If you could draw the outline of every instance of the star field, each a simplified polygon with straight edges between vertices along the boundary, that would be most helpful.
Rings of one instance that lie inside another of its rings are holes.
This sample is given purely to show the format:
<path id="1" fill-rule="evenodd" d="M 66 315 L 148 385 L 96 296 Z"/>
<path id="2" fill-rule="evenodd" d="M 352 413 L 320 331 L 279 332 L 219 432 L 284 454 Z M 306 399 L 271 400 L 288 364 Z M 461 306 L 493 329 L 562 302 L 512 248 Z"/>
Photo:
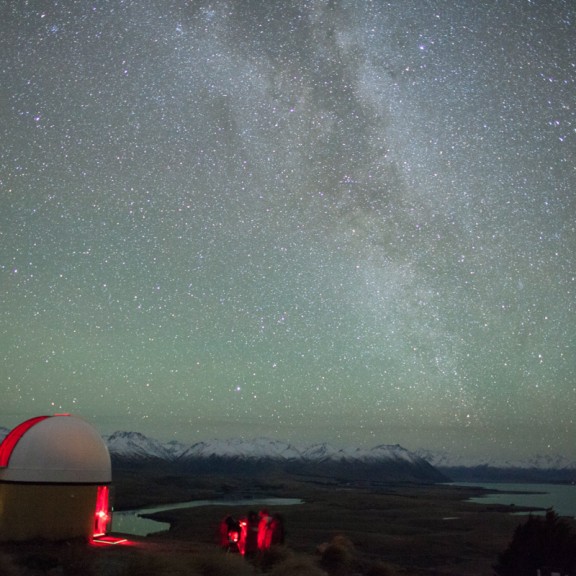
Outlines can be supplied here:
<path id="1" fill-rule="evenodd" d="M 52 2 L 5 2 L 0 9 L 0 425 L 12 426 L 33 415 L 66 411 L 85 417 L 106 434 L 121 428 L 184 441 L 212 438 L 269 436 L 297 442 L 321 440 L 343 445 L 399 443 L 408 448 L 445 449 L 463 455 L 512 457 L 546 451 L 575 457 L 576 407 L 576 29 L 576 8 L 571 1 L 448 2 L 244 1 L 69 1 Z"/>

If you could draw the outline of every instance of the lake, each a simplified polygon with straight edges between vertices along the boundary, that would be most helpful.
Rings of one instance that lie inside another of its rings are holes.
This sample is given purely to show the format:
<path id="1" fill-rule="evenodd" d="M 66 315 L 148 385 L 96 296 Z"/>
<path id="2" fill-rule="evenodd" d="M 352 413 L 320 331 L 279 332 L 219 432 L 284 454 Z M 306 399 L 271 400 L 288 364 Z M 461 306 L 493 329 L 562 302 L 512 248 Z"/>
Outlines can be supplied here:
<path id="1" fill-rule="evenodd" d="M 480 503 L 536 507 L 545 509 L 554 508 L 555 512 L 562 516 L 576 517 L 576 485 L 550 484 L 502 483 L 479 483 L 469 482 L 467 483 L 452 483 L 452 485 L 465 486 L 476 486 L 492 490 L 497 490 L 503 493 L 471 498 L 470 501 Z"/>
<path id="2" fill-rule="evenodd" d="M 473 503 L 496 504 L 535 507 L 546 509 L 552 507 L 559 515 L 576 517 L 576 485 L 535 484 L 488 483 L 451 483 L 460 486 L 475 486 L 500 492 L 470 499 Z M 143 536 L 170 529 L 169 523 L 144 518 L 140 515 L 181 508 L 187 508 L 203 506 L 246 506 L 246 511 L 252 508 L 302 504 L 303 500 L 292 498 L 264 498 L 260 499 L 210 500 L 197 500 L 134 510 L 114 512 L 111 532 Z"/>
<path id="3" fill-rule="evenodd" d="M 205 506 L 245 506 L 247 510 L 255 508 L 302 504 L 303 500 L 295 498 L 252 498 L 250 499 L 212 500 L 197 500 L 131 510 L 114 512 L 113 515 L 111 532 L 125 534 L 144 536 L 157 532 L 167 531 L 171 524 L 142 517 L 141 515 L 177 509 Z"/>

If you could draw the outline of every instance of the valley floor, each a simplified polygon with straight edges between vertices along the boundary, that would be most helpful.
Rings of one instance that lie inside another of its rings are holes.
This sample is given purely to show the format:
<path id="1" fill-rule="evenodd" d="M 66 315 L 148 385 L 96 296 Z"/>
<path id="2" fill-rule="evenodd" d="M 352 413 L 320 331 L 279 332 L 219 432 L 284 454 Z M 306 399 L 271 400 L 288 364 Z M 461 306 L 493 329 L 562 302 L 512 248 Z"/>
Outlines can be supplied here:
<path id="1" fill-rule="evenodd" d="M 284 516 L 287 535 L 286 545 L 295 552 L 314 556 L 321 545 L 340 535 L 352 543 L 355 555 L 367 561 L 378 561 L 395 568 L 396 574 L 470 576 L 491 574 L 499 553 L 506 548 L 521 517 L 509 515 L 507 508 L 474 504 L 466 502 L 469 497 L 478 495 L 479 491 L 445 486 L 393 485 L 355 487 L 334 485 L 324 486 L 304 482 L 283 487 L 281 495 L 285 497 L 300 497 L 306 502 L 302 505 L 278 507 L 270 511 L 280 513 Z M 171 523 L 171 530 L 154 538 L 158 543 L 173 540 L 195 542 L 208 546 L 215 541 L 219 521 L 228 514 L 239 513 L 229 508 L 211 507 L 175 510 L 157 514 L 157 518 Z"/>
<path id="2" fill-rule="evenodd" d="M 302 498 L 304 504 L 273 508 L 270 512 L 283 514 L 286 530 L 286 547 L 256 561 L 255 567 L 236 554 L 228 554 L 217 546 L 219 522 L 228 514 L 238 516 L 247 514 L 249 510 L 217 506 L 170 510 L 153 515 L 157 519 L 170 522 L 171 530 L 144 538 L 128 537 L 132 545 L 98 548 L 90 547 L 84 562 L 89 568 L 68 572 L 63 566 L 58 574 L 97 576 L 198 575 L 239 576 L 264 573 L 305 576 L 318 575 L 320 569 L 333 576 L 357 575 L 376 576 L 471 576 L 490 575 L 499 553 L 507 547 L 516 526 L 523 521 L 523 517 L 511 515 L 508 507 L 467 503 L 469 497 L 480 494 L 482 490 L 442 485 L 352 485 L 319 478 L 249 480 L 245 479 L 172 477 L 127 473 L 116 477 L 116 503 L 119 508 L 138 507 L 145 504 L 182 501 L 203 498 L 261 496 Z M 22 567 L 22 557 L 35 557 L 29 547 L 4 545 L 0 549 L 0 571 L 2 575 L 2 560 L 13 559 Z M 34 576 L 48 572 L 4 571 L 10 576 Z M 320 553 L 331 541 L 336 552 L 328 559 Z M 64 552 L 71 556 L 71 548 L 53 546 L 56 559 Z M 40 559 L 50 546 L 37 544 L 36 554 Z"/>

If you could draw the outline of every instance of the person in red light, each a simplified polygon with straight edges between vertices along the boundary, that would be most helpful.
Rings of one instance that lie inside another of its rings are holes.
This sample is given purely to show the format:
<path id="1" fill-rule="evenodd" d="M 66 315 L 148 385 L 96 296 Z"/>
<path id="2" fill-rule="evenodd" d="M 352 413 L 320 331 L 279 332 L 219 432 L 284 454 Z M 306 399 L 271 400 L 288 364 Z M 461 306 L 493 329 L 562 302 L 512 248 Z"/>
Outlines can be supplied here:
<path id="1" fill-rule="evenodd" d="M 235 520 L 232 516 L 228 516 L 220 522 L 220 545 L 228 551 L 237 552 L 248 558 L 253 557 L 259 552 L 269 549 L 272 545 L 284 543 L 284 528 L 282 516 L 278 514 L 270 515 L 267 509 L 263 509 L 257 514 L 253 511 L 249 512 L 248 517 Z"/>
<path id="2" fill-rule="evenodd" d="M 246 550 L 247 528 L 247 520 L 244 518 L 240 519 L 238 524 L 240 529 L 239 536 L 237 544 L 237 548 L 241 555 L 245 555 Z"/>
<path id="3" fill-rule="evenodd" d="M 231 516 L 228 516 L 223 519 L 220 525 L 220 536 L 221 546 L 228 551 L 240 551 L 241 531 L 241 523 L 237 521 Z"/>
<path id="4" fill-rule="evenodd" d="M 271 524 L 272 518 L 266 509 L 262 509 L 259 514 L 258 535 L 258 549 L 261 550 L 267 549 L 270 547 L 272 534 L 271 529 Z"/>

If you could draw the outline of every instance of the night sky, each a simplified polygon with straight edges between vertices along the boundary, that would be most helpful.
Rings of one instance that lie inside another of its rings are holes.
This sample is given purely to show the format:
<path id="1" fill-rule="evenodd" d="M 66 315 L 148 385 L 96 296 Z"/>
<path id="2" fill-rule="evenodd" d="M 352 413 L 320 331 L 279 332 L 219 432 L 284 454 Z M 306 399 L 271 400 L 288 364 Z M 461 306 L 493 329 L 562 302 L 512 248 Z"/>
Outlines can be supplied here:
<path id="1" fill-rule="evenodd" d="M 373 446 L 384 443 L 476 456 L 519 457 L 533 453 L 576 455 L 576 4 L 570 0 L 231 1 L 153 0 L 6 0 L 0 10 L 0 424 L 9 427 L 38 414 L 71 412 L 87 419 L 103 433 L 130 429 L 161 439 L 195 440 L 263 436 L 304 444 L 325 440 L 337 446 Z"/>

